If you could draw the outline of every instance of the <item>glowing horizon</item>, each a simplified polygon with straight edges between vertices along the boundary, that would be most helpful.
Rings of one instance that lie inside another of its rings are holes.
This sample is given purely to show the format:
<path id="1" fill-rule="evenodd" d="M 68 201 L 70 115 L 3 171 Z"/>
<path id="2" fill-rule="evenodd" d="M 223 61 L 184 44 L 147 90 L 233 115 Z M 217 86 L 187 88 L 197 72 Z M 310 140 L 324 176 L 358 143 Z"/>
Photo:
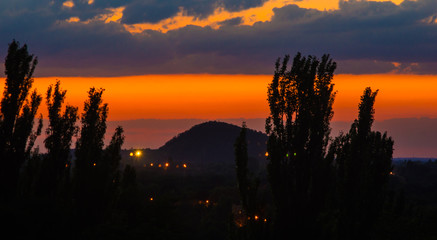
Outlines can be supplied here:
<path id="1" fill-rule="evenodd" d="M 103 100 L 109 104 L 109 120 L 157 119 L 185 119 L 189 118 L 210 119 L 237 118 L 264 118 L 268 116 L 269 112 L 267 100 L 267 87 L 272 79 L 272 75 L 223 75 L 202 74 L 154 75 L 111 77 L 53 77 L 35 78 L 33 89 L 37 90 L 44 98 L 48 86 L 55 83 L 56 79 L 60 79 L 62 89 L 67 90 L 66 103 L 78 107 L 81 113 L 89 88 L 93 87 L 105 89 Z M 347 75 L 341 74 L 334 77 L 334 89 L 337 93 L 333 108 L 334 112 L 333 121 L 353 121 L 358 115 L 358 104 L 365 87 L 370 86 L 373 90 L 380 89 L 375 104 L 375 119 L 380 120 L 395 118 L 404 118 L 437 117 L 437 96 L 434 91 L 437 87 L 437 76 L 431 75 L 403 75 L 387 74 L 365 75 Z M 45 100 L 39 110 L 45 119 L 47 115 Z M 4 86 L 4 77 L 0 82 Z"/>

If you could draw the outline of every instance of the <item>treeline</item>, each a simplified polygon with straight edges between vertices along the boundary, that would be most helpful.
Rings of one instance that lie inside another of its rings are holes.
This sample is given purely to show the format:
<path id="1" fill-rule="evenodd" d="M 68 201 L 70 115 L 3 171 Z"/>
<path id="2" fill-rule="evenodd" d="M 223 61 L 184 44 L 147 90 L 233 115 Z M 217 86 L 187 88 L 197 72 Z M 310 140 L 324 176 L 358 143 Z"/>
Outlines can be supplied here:
<path id="1" fill-rule="evenodd" d="M 98 226 L 106 222 L 115 215 L 124 215 L 124 201 L 136 185 L 135 170 L 127 165 L 122 173 L 119 169 L 121 147 L 124 141 L 123 129 L 119 126 L 115 131 L 108 146 L 104 146 L 104 136 L 106 132 L 106 121 L 108 113 L 108 106 L 102 99 L 103 89 L 90 88 L 87 99 L 84 103 L 83 112 L 79 117 L 78 107 L 65 105 L 66 91 L 62 89 L 59 81 L 49 87 L 44 98 L 48 111 L 48 126 L 44 128 L 41 115 L 37 117 L 37 112 L 43 101 L 43 97 L 36 90 L 32 90 L 33 74 L 38 62 L 36 57 L 29 53 L 26 45 L 22 46 L 15 40 L 10 43 L 5 61 L 5 71 L 6 77 L 0 113 L 0 201 L 2 215 L 6 221 L 4 225 L 6 232 L 11 231 L 18 238 L 34 236 L 39 233 L 50 238 L 62 233 L 62 238 L 86 238 Z M 40 154 L 38 148 L 34 148 L 35 139 L 44 131 L 46 135 L 43 143 L 48 153 Z M 77 139 L 75 143 L 74 162 L 71 152 L 74 137 Z M 29 225 L 24 224 L 30 219 L 35 220 Z"/>
<path id="2" fill-rule="evenodd" d="M 372 91 L 370 87 L 365 89 L 358 107 L 358 117 L 353 123 L 349 131 L 335 138 L 330 137 L 330 122 L 333 116 L 332 108 L 336 94 L 332 81 L 337 64 L 326 54 L 320 60 L 313 56 L 304 57 L 299 52 L 294 58 L 291 67 L 287 66 L 290 60 L 289 56 L 277 61 L 273 79 L 268 88 L 268 101 L 271 115 L 266 119 L 266 131 L 268 137 L 266 157 L 268 161 L 267 168 L 274 208 L 269 212 L 273 220 L 268 224 L 261 221 L 269 207 L 261 202 L 258 191 L 259 179 L 247 169 L 248 158 L 244 124 L 240 135 L 235 144 L 236 168 L 242 208 L 246 218 L 245 223 L 235 230 L 238 239 L 338 239 L 342 240 L 355 239 L 425 239 L 423 233 L 412 227 L 417 225 L 417 217 L 406 211 L 400 211 L 399 204 L 405 200 L 401 192 L 389 189 L 389 180 L 393 170 L 392 164 L 393 140 L 384 133 L 373 131 L 372 126 L 374 119 L 374 103 L 378 91 Z"/>
<path id="3" fill-rule="evenodd" d="M 2 228 L 4 236 L 11 234 L 18 239 L 35 237 L 71 239 L 131 239 L 148 237 L 154 239 L 217 239 L 222 237 L 232 239 L 321 239 L 325 240 L 370 239 L 434 239 L 427 232 L 432 224 L 422 224 L 420 211 L 407 201 L 402 189 L 390 188 L 388 180 L 393 179 L 392 153 L 394 141 L 384 133 L 373 131 L 374 107 L 377 91 L 365 88 L 358 109 L 358 116 L 348 131 L 335 138 L 330 137 L 330 124 L 333 114 L 332 108 L 336 93 L 332 82 L 336 65 L 326 54 L 320 60 L 313 56 L 304 57 L 297 53 L 289 69 L 289 56 L 276 62 L 273 79 L 268 88 L 269 116 L 266 120 L 267 146 L 267 179 L 250 172 L 245 124 L 234 146 L 238 186 L 233 187 L 228 177 L 212 190 L 208 188 L 220 182 L 211 176 L 179 178 L 180 176 L 144 170 L 139 171 L 139 178 L 149 186 L 140 188 L 135 168 L 127 165 L 121 170 L 121 148 L 124 141 L 123 128 L 117 127 L 108 146 L 104 146 L 108 105 L 103 102 L 103 89 L 90 88 L 81 116 L 77 107 L 64 104 L 67 91 L 62 89 L 59 81 L 49 87 L 44 97 L 32 89 L 34 72 L 38 61 L 26 48 L 14 40 L 9 46 L 5 64 L 6 77 L 0 112 L 0 214 L 5 220 Z M 42 115 L 36 115 L 44 100 L 48 110 L 48 126 L 42 126 Z M 42 154 L 34 147 L 35 141 L 45 131 L 44 146 L 48 152 Z M 240 192 L 240 206 L 233 206 L 233 190 Z M 214 195 L 218 201 L 210 200 Z"/>

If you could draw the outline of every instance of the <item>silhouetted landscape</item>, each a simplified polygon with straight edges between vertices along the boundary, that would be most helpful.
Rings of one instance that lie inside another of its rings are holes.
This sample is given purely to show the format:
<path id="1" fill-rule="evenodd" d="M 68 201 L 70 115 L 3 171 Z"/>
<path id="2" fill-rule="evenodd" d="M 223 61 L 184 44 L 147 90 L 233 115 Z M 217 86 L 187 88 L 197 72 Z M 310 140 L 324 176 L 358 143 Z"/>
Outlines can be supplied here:
<path id="1" fill-rule="evenodd" d="M 303 236 L 309 239 L 437 239 L 437 160 L 393 159 L 393 140 L 387 133 L 373 130 L 375 107 L 378 90 L 364 88 L 358 108 L 357 117 L 348 131 L 332 137 L 330 123 L 334 113 L 333 106 L 336 95 L 334 83 L 337 64 L 328 54 L 319 58 L 298 53 L 292 58 L 288 55 L 277 59 L 272 80 L 266 88 L 270 114 L 266 116 L 265 133 L 249 129 L 243 121 L 240 126 L 217 121 L 204 122 L 182 132 L 157 149 L 127 149 L 122 146 L 125 140 L 123 126 L 118 126 L 112 134 L 108 145 L 104 143 L 110 106 L 104 102 L 104 88 L 90 87 L 82 109 L 64 103 L 67 95 L 59 80 L 48 88 L 44 96 L 32 88 L 34 71 L 39 59 L 28 52 L 27 46 L 14 40 L 10 43 L 5 63 L 6 82 L 1 103 L 0 126 L 0 213 L 4 220 L 2 235 L 18 239 L 35 238 L 58 239 L 299 239 Z M 34 145 L 37 138 L 44 138 L 45 153 Z M 48 116 L 37 115 L 39 107 L 47 107 Z M 43 125 L 43 118 L 48 118 L 48 126 Z"/>

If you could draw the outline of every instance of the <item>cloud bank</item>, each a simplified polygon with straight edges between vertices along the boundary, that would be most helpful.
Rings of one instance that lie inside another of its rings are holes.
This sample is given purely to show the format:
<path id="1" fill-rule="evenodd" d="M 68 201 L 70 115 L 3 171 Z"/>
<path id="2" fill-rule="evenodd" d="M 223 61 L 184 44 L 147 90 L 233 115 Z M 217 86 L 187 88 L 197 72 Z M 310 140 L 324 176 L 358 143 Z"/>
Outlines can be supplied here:
<path id="1" fill-rule="evenodd" d="M 271 74 L 275 60 L 287 54 L 293 55 L 299 51 L 304 54 L 321 55 L 328 52 L 338 63 L 338 73 L 366 74 L 371 73 L 392 73 L 437 74 L 436 44 L 437 30 L 437 1 L 431 0 L 404 1 L 398 5 L 391 2 L 355 1 L 340 1 L 338 9 L 325 11 L 298 7 L 299 1 L 260 0 L 252 1 L 238 0 L 171 0 L 167 1 L 149 0 L 71 0 L 65 1 L 43 0 L 6 0 L 0 2 L 0 57 L 4 59 L 7 52 L 7 44 L 14 39 L 27 44 L 31 52 L 38 56 L 40 62 L 36 72 L 37 76 L 109 76 L 180 73 L 243 74 Z"/>

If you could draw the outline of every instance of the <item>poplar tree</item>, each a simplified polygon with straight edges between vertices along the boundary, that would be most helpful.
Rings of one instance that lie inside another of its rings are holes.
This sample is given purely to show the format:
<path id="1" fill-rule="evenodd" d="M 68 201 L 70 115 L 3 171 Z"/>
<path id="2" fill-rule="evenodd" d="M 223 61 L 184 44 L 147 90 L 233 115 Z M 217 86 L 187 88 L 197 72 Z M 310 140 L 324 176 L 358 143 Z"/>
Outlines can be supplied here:
<path id="1" fill-rule="evenodd" d="M 305 236 L 313 239 L 320 236 L 322 228 L 319 221 L 327 203 L 327 196 L 331 171 L 331 164 L 325 156 L 330 132 L 329 124 L 333 115 L 332 106 L 335 96 L 333 89 L 334 85 L 332 81 L 337 64 L 331 60 L 329 55 L 323 55 L 320 61 L 314 56 L 303 57 L 299 52 L 293 59 L 292 67 L 288 70 L 289 55 L 285 56 L 281 63 L 280 59 L 276 60 L 274 77 L 268 88 L 268 99 L 270 110 L 270 115 L 266 120 L 266 132 L 268 136 L 267 148 L 268 172 L 275 208 L 275 221 L 276 233 L 283 238 L 289 238 L 293 236 Z"/>
<path id="2" fill-rule="evenodd" d="M 121 147 L 124 141 L 123 129 L 119 126 L 112 137 L 110 144 L 104 150 L 104 136 L 106 132 L 106 122 L 108 111 L 108 105 L 102 101 L 103 89 L 99 89 L 91 88 L 88 93 L 89 98 L 85 101 L 83 113 L 81 119 L 82 126 L 80 132 L 80 136 L 76 143 L 76 150 L 75 154 L 76 158 L 74 172 L 74 201 L 77 205 L 79 211 L 79 215 L 85 223 L 97 223 L 103 216 L 111 200 L 110 195 L 118 180 L 117 177 L 118 167 L 121 157 Z"/>
<path id="3" fill-rule="evenodd" d="M 237 236 L 241 239 L 266 239 L 269 237 L 268 224 L 261 219 L 266 216 L 261 216 L 261 208 L 258 196 L 258 190 L 260 182 L 258 177 L 253 176 L 253 173 L 249 172 L 248 166 L 249 158 L 247 150 L 247 136 L 246 138 L 247 130 L 246 123 L 243 122 L 240 134 L 237 138 L 234 145 L 235 159 L 238 187 L 240 194 L 242 208 L 243 212 L 242 214 L 246 220 L 244 226 L 240 226 L 237 230 Z"/>
<path id="4" fill-rule="evenodd" d="M 61 191 L 66 192 L 70 178 L 71 160 L 70 148 L 72 143 L 72 139 L 77 133 L 78 129 L 76 125 L 76 122 L 78 118 L 78 108 L 70 105 L 65 106 L 65 110 L 61 112 L 67 91 L 60 88 L 60 81 L 57 81 L 55 85 L 50 85 L 46 94 L 46 100 L 48 111 L 49 125 L 46 131 L 47 136 L 44 142 L 47 152 L 44 158 L 42 166 L 39 186 L 40 194 L 53 196 L 57 192 Z"/>
<path id="5" fill-rule="evenodd" d="M 33 75 L 37 62 L 37 58 L 28 53 L 27 45 L 20 46 L 18 42 L 14 40 L 9 44 L 8 53 L 5 60 L 5 73 L 6 77 L 0 113 L 0 185 L 3 196 L 7 198 L 13 196 L 17 191 L 17 187 L 20 169 L 25 160 L 29 158 L 32 148 L 37 137 L 41 133 L 42 123 L 42 115 L 35 131 L 34 130 L 34 123 L 38 108 L 43 98 L 35 90 L 29 95 L 34 80 Z"/>
<path id="6" fill-rule="evenodd" d="M 340 213 L 338 223 L 339 235 L 340 239 L 367 239 L 371 238 L 372 229 L 383 209 L 387 186 L 392 166 L 393 140 L 385 133 L 381 134 L 380 132 L 370 130 L 374 121 L 374 103 L 378 91 L 372 92 L 371 88 L 366 88 L 361 98 L 358 119 L 355 120 L 347 134 L 342 134 L 336 138 L 330 148 L 329 152 L 330 158 L 334 159 L 337 172 L 338 186 L 338 205 Z"/>
<path id="7" fill-rule="evenodd" d="M 81 117 L 81 125 L 80 136 L 76 143 L 75 156 L 76 156 L 73 180 L 73 199 L 78 209 L 78 213 L 84 224 L 88 222 L 95 222 L 100 215 L 102 210 L 102 191 L 99 179 L 97 174 L 98 172 L 97 167 L 100 166 L 102 158 L 102 152 L 104 144 L 103 140 L 106 130 L 106 122 L 108 110 L 107 104 L 102 103 L 102 99 L 103 89 L 99 89 L 91 88 L 88 93 L 88 98 L 85 102 L 82 116 Z"/>

